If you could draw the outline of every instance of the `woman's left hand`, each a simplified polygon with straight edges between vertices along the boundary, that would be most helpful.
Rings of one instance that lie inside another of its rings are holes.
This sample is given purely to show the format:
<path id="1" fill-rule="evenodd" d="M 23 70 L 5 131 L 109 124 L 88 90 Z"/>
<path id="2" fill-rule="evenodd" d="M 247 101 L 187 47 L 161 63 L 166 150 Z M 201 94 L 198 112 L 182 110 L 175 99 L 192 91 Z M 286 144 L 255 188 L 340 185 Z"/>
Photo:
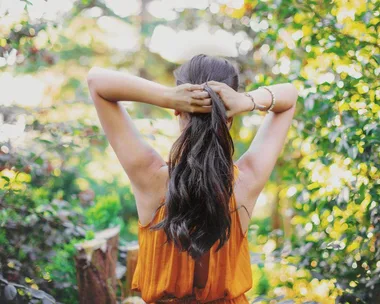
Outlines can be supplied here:
<path id="1" fill-rule="evenodd" d="M 211 99 L 207 91 L 204 91 L 204 84 L 194 84 L 186 83 L 181 85 L 173 87 L 169 87 L 165 95 L 167 99 L 167 108 L 175 109 L 178 116 L 178 112 L 201 113 L 210 113 L 212 108 L 211 103 Z"/>

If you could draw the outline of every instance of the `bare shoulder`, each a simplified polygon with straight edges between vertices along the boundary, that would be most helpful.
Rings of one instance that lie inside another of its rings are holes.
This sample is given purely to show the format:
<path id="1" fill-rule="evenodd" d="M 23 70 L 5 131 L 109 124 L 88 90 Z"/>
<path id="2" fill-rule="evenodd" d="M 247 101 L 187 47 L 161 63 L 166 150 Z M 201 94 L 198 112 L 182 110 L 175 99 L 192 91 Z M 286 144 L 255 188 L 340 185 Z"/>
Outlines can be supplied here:
<path id="1" fill-rule="evenodd" d="M 151 186 L 150 191 L 134 191 L 139 219 L 143 226 L 150 223 L 156 210 L 159 206 L 163 198 L 165 197 L 167 189 L 169 177 L 168 166 L 164 165 L 158 170 L 154 177 L 149 177 Z M 251 216 L 256 201 L 259 194 L 252 190 L 252 183 L 254 183 L 254 179 L 249 168 L 244 167 L 243 163 L 238 161 L 234 163 L 238 169 L 238 173 L 234 189 L 236 201 L 238 207 L 245 206 L 239 209 L 239 215 L 243 231 L 248 228 L 250 220 L 250 216 L 247 215 L 247 210 Z"/>

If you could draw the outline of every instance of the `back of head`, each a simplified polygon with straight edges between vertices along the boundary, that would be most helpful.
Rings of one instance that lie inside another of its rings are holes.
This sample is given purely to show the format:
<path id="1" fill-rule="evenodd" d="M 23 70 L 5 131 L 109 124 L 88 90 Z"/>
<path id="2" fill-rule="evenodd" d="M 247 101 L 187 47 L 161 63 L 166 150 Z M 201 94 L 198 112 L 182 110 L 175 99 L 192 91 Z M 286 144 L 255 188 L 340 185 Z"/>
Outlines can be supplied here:
<path id="1" fill-rule="evenodd" d="M 226 108 L 218 96 L 210 87 L 205 86 L 212 100 L 212 113 L 189 113 L 189 122 L 178 139 L 173 145 L 169 157 L 169 183 L 165 202 L 166 218 L 150 229 L 164 229 L 169 241 L 174 241 L 175 245 L 182 251 L 186 251 L 195 259 L 199 258 L 210 249 L 213 244 L 219 239 L 218 251 L 230 237 L 231 220 L 229 203 L 233 190 L 233 161 L 234 145 L 227 124 Z M 238 71 L 227 59 L 199 54 L 180 66 L 174 73 L 177 85 L 185 83 L 201 84 L 212 80 L 225 83 L 237 91 L 239 82 Z"/>

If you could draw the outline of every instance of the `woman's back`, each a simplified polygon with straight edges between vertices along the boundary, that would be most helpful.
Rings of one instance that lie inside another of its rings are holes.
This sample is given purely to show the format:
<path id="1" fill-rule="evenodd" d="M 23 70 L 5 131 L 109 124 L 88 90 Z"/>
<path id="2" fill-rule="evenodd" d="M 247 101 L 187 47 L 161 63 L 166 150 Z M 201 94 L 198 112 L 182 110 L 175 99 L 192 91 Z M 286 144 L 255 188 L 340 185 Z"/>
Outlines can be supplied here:
<path id="1" fill-rule="evenodd" d="M 189 256 L 187 252 L 180 252 L 173 243 L 165 243 L 166 235 L 162 230 L 154 231 L 149 230 L 150 226 L 162 220 L 165 215 L 164 207 L 160 208 L 150 223 L 146 225 L 142 225 L 139 220 L 139 256 L 136 270 L 133 277 L 132 290 L 141 291 L 142 299 L 148 303 L 156 302 L 160 299 L 173 297 L 180 298 L 188 297 L 189 301 L 204 303 L 214 301 L 213 303 L 248 303 L 244 293 L 252 287 L 252 277 L 247 236 L 247 231 L 243 233 L 234 195 L 230 201 L 231 223 L 231 231 L 230 238 L 219 251 L 215 252 L 218 242 L 214 243 L 210 250 L 197 262 Z M 239 169 L 234 164 L 234 178 L 238 176 Z"/>
<path id="2" fill-rule="evenodd" d="M 88 80 L 96 108 L 107 137 L 130 180 L 136 202 L 139 219 L 140 258 L 133 282 L 134 291 L 141 289 L 143 299 L 150 301 L 169 295 L 181 297 L 195 293 L 197 299 L 204 302 L 224 297 L 230 300 L 238 295 L 246 303 L 243 293 L 249 289 L 251 277 L 246 232 L 255 203 L 269 178 L 283 147 L 294 113 L 298 92 L 292 84 L 288 83 L 272 85 L 243 93 L 238 93 L 239 71 L 228 60 L 201 54 L 194 57 L 174 71 L 177 87 L 171 88 L 126 74 L 95 69 L 90 74 Z M 123 100 L 135 100 L 173 109 L 175 115 L 179 117 L 180 135 L 171 148 L 167 163 L 141 136 L 123 107 L 114 103 Z M 247 150 L 241 155 L 233 169 L 234 144 L 230 132 L 234 116 L 241 113 L 256 110 L 268 111 Z M 140 224 L 150 222 L 162 196 L 165 196 L 165 208 L 160 208 L 152 223 L 144 227 Z M 239 183 L 232 184 L 239 167 Z M 205 266 L 201 267 L 193 261 L 201 259 Z M 247 209 L 230 213 L 237 206 Z M 186 250 L 181 253 L 177 247 Z"/>

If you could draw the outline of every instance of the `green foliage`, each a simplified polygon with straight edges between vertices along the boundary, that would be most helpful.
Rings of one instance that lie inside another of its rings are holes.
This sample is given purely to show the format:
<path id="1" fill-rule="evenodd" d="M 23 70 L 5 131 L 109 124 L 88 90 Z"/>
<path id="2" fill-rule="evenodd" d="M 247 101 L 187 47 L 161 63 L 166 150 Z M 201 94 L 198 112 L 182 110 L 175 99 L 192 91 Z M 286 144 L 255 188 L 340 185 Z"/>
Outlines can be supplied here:
<path id="1" fill-rule="evenodd" d="M 2 209 L 1 218 L 1 225 L 4 229 L 1 234 L 0 241 L 0 269 L 4 277 L 4 288 L 9 288 L 5 281 L 28 283 L 33 293 L 37 293 L 36 288 L 40 288 L 59 298 L 64 294 L 75 298 L 76 283 L 75 276 L 75 268 L 72 257 L 74 252 L 72 244 L 76 240 L 84 240 L 85 229 L 79 226 L 82 221 L 81 215 L 72 210 L 68 202 L 55 199 L 47 205 L 39 205 L 30 200 L 29 192 L 34 190 L 30 187 L 26 193 L 15 193 L 10 190 L 2 198 L 1 205 L 7 207 Z M 16 289 L 29 290 L 29 288 L 16 283 Z M 23 297 L 28 297 L 24 292 Z"/>
<path id="2" fill-rule="evenodd" d="M 251 90 L 263 85 L 292 81 L 300 92 L 294 119 L 286 144 L 265 191 L 266 203 L 256 206 L 249 236 L 251 249 L 260 259 L 254 266 L 254 286 L 251 295 L 255 302 L 276 303 L 375 303 L 380 297 L 380 258 L 379 120 L 379 1 L 271 1 L 246 0 L 243 7 L 235 10 L 221 3 L 218 15 L 206 10 L 182 10 L 179 19 L 166 23 L 174 28 L 180 26 L 189 30 L 204 20 L 234 33 L 245 34 L 241 46 L 249 40 L 253 48 L 249 53 L 242 52 L 237 59 L 242 73 L 241 83 Z M 85 80 L 86 71 L 95 63 L 120 69 L 127 67 L 161 83 L 172 83 L 171 71 L 177 66 L 143 48 L 134 54 L 118 53 L 106 45 L 95 19 L 85 17 L 88 8 L 99 7 L 102 14 L 134 25 L 132 19 L 120 17 L 101 1 L 78 0 L 62 20 L 31 22 L 27 14 L 6 29 L 0 29 L 0 57 L 7 63 L 0 69 L 17 77 L 27 73 L 44 80 L 54 78 L 48 89 L 47 107 L 32 109 L 15 105 L 1 107 L 1 118 L 9 125 L 25 119 L 25 147 L 12 140 L 0 141 L 0 295 L 0 303 L 6 300 L 31 302 L 54 297 L 61 302 L 74 304 L 77 300 L 74 263 L 75 243 L 85 239 L 92 239 L 96 230 L 120 225 L 122 241 L 136 237 L 137 214 L 131 189 L 120 181 L 121 177 L 109 172 L 108 145 L 96 121 L 93 104 L 89 101 Z M 238 158 L 248 148 L 256 128 L 237 116 L 232 131 Z M 169 111 L 138 105 L 129 111 L 134 118 L 159 117 L 170 120 Z M 145 39 L 162 20 L 142 20 L 141 32 Z M 16 50 L 18 56 L 13 64 L 9 59 Z M 259 113 L 248 113 L 248 118 L 258 119 Z M 27 9 L 34 2 L 24 0 Z"/>
<path id="3" fill-rule="evenodd" d="M 41 136 L 29 150 L 21 150 L 16 154 L 9 154 L 1 164 L 2 170 L 0 174 L 2 182 L 0 192 L 0 257 L 1 291 L 9 290 L 9 297 L 13 296 L 13 290 L 17 291 L 16 298 L 20 301 L 35 303 L 42 299 L 54 301 L 53 297 L 60 299 L 67 299 L 69 303 L 75 303 L 77 299 L 77 286 L 74 261 L 73 257 L 75 253 L 74 244 L 92 236 L 91 231 L 85 224 L 84 211 L 82 205 L 87 203 L 86 198 L 80 198 L 82 194 L 76 182 L 79 173 L 71 167 L 57 164 L 54 160 L 57 156 L 62 160 L 68 159 L 67 155 L 73 154 L 73 149 L 69 154 L 66 134 L 71 130 L 59 129 L 52 124 L 39 129 L 37 120 L 31 120 L 30 127 L 34 126 L 37 136 Z M 84 130 L 79 128 L 75 130 L 81 134 Z M 50 138 L 50 140 L 42 140 L 41 137 Z M 5 293 L 0 292 L 3 297 Z M 61 149 L 53 150 L 57 147 Z"/>
<path id="4" fill-rule="evenodd" d="M 89 231 L 86 231 L 86 234 L 85 239 L 88 240 L 93 240 L 95 237 L 95 232 L 91 230 L 87 230 Z"/>
<path id="5" fill-rule="evenodd" d="M 88 209 L 86 213 L 86 217 L 89 224 L 94 226 L 96 230 L 100 230 L 119 225 L 123 225 L 122 221 L 119 214 L 122 209 L 119 196 L 115 191 L 113 193 L 103 196 L 97 198 L 96 204 Z"/>
<path id="6" fill-rule="evenodd" d="M 261 295 L 265 295 L 269 292 L 270 286 L 270 285 L 269 281 L 265 272 L 260 269 L 260 278 L 258 283 L 256 289 L 257 294 Z"/>
<path id="7" fill-rule="evenodd" d="M 75 254 L 76 254 L 75 244 L 84 240 L 82 239 L 75 239 L 57 249 L 55 255 L 47 266 L 46 270 L 50 277 L 50 280 L 54 281 L 56 285 L 63 287 L 59 289 L 59 294 L 58 298 L 62 298 L 68 303 L 76 303 L 78 299 L 77 285 L 75 264 L 73 263 Z"/>
<path id="8" fill-rule="evenodd" d="M 53 303 L 57 303 L 53 297 L 42 290 L 38 290 L 21 285 L 12 283 L 7 280 L 0 274 L 0 288 L 1 292 L 0 295 L 0 299 L 1 303 L 34 303 L 38 304 Z"/>
<path id="9" fill-rule="evenodd" d="M 333 282 L 336 293 L 332 296 L 339 303 L 375 303 L 380 297 L 379 257 L 380 253 L 380 211 L 378 186 L 380 178 L 378 167 L 379 159 L 379 94 L 379 66 L 375 54 L 379 52 L 378 28 L 379 16 L 370 12 L 379 10 L 379 1 L 358 1 L 354 4 L 343 1 L 302 2 L 290 1 L 246 1 L 245 9 L 225 13 L 233 18 L 250 18 L 247 26 L 241 28 L 249 37 L 254 30 L 253 45 L 257 58 L 254 68 L 255 79 L 243 79 L 252 84 L 247 87 L 251 90 L 263 85 L 292 81 L 299 88 L 300 97 L 297 104 L 297 110 L 284 152 L 278 161 L 270 179 L 278 186 L 272 219 L 278 218 L 269 229 L 277 228 L 274 223 L 281 223 L 279 228 L 285 231 L 284 236 L 273 236 L 263 240 L 267 244 L 274 240 L 277 246 L 274 255 L 283 263 L 296 263 L 298 270 L 308 270 L 316 280 Z M 265 55 L 260 50 L 264 46 L 274 61 L 267 65 L 260 58 Z M 289 281 L 285 278 L 273 284 L 273 288 Z M 295 285 L 284 294 L 301 297 L 293 292 Z M 266 30 L 258 29 L 261 22 L 269 24 Z M 353 13 L 352 17 L 344 16 L 347 9 Z M 312 299 L 312 290 L 308 290 L 307 299 Z M 262 231 L 262 222 L 255 221 Z M 263 239 L 258 237 L 255 241 L 255 245 Z M 328 299 L 319 299 L 329 304 Z"/>

